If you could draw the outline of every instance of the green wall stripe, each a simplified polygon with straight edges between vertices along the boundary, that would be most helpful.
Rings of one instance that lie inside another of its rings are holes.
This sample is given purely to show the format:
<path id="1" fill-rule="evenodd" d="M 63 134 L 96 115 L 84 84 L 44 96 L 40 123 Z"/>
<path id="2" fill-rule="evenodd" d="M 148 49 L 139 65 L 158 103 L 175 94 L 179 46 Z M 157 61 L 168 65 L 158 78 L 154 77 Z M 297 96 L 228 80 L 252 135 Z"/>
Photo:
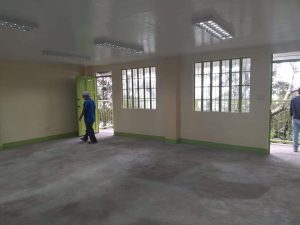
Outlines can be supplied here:
<path id="1" fill-rule="evenodd" d="M 62 138 L 74 137 L 78 136 L 77 131 L 75 132 L 68 133 L 62 134 L 49 136 L 36 138 L 33 139 L 23 140 L 15 142 L 5 143 L 2 145 L 2 149 L 7 149 L 21 146 L 31 144 L 43 142 L 51 140 L 64 139 Z"/>
<path id="2" fill-rule="evenodd" d="M 234 145 L 219 143 L 203 141 L 194 140 L 186 139 L 180 139 L 180 143 L 185 144 L 190 144 L 202 146 L 206 147 L 213 148 L 223 149 L 240 151 L 245 152 L 250 152 L 262 154 L 269 154 L 269 153 L 268 149 L 259 148 L 244 146 Z"/>
<path id="3" fill-rule="evenodd" d="M 249 152 L 263 154 L 265 155 L 269 153 L 268 149 L 259 148 L 244 146 L 234 145 L 219 143 L 202 141 L 186 139 L 169 139 L 162 136 L 158 136 L 146 135 L 129 133 L 121 132 L 115 132 L 115 136 L 122 136 L 126 137 L 139 138 L 147 140 L 152 140 L 163 141 L 167 143 L 174 144 L 188 144 L 197 145 L 205 147 L 222 149 L 239 151 L 242 152 Z"/>
<path id="4" fill-rule="evenodd" d="M 173 139 L 165 138 L 165 142 L 171 144 L 179 144 L 180 142 L 180 140 L 178 139 Z"/>
<path id="5" fill-rule="evenodd" d="M 130 133 L 118 132 L 114 132 L 114 135 L 117 136 L 122 136 L 126 137 L 139 138 L 149 140 L 154 140 L 163 141 L 166 139 L 162 136 L 158 136 L 148 135 L 138 134 Z"/>

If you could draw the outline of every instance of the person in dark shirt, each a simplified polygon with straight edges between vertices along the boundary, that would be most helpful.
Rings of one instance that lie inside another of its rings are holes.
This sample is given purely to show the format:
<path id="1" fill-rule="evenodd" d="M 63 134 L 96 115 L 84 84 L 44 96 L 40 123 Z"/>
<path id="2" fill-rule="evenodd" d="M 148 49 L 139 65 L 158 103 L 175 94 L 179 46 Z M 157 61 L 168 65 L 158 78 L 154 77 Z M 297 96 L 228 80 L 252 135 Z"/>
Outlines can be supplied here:
<path id="1" fill-rule="evenodd" d="M 300 89 L 299 87 L 298 92 L 299 95 L 292 98 L 290 106 L 290 115 L 292 119 L 293 131 L 293 147 L 295 152 L 298 152 L 298 148 L 299 144 L 298 142 L 300 127 Z"/>
<path id="2" fill-rule="evenodd" d="M 95 102 L 90 98 L 89 93 L 90 92 L 84 91 L 82 96 L 85 101 L 84 100 L 83 109 L 81 115 L 79 119 L 81 122 L 81 120 L 84 115 L 84 120 L 86 128 L 86 134 L 80 139 L 85 142 L 88 141 L 88 137 L 89 137 L 91 142 L 88 143 L 97 143 L 97 138 L 96 140 L 95 134 L 93 129 L 93 125 L 95 121 Z"/>

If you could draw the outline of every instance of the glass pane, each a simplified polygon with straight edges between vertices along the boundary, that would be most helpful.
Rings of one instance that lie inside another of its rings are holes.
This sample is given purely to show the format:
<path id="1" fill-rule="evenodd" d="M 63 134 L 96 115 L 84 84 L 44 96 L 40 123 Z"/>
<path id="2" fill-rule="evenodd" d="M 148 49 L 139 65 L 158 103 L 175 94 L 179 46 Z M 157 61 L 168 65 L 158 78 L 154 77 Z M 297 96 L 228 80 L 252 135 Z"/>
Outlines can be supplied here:
<path id="1" fill-rule="evenodd" d="M 123 90 L 123 98 L 127 98 L 127 90 Z"/>
<path id="2" fill-rule="evenodd" d="M 210 99 L 210 87 L 204 87 L 203 90 L 203 99 Z"/>
<path id="3" fill-rule="evenodd" d="M 242 112 L 250 112 L 250 100 L 243 100 L 242 103 Z"/>
<path id="4" fill-rule="evenodd" d="M 222 73 L 229 73 L 230 69 L 229 64 L 229 60 L 223 60 L 222 63 Z"/>
<path id="5" fill-rule="evenodd" d="M 229 87 L 229 73 L 223 73 L 222 76 L 222 86 L 225 87 Z"/>
<path id="6" fill-rule="evenodd" d="M 232 99 L 231 102 L 231 112 L 239 112 L 239 100 L 237 99 Z"/>
<path id="7" fill-rule="evenodd" d="M 239 86 L 232 86 L 232 93 L 230 94 L 232 94 L 231 98 L 233 99 L 237 99 L 238 101 L 239 97 Z"/>
<path id="8" fill-rule="evenodd" d="M 152 99 L 156 99 L 156 89 L 152 89 L 151 93 L 151 97 Z"/>
<path id="9" fill-rule="evenodd" d="M 196 87 L 201 87 L 202 77 L 198 75 L 196 76 L 195 77 L 195 87 L 198 88 Z"/>
<path id="10" fill-rule="evenodd" d="M 136 97 L 134 100 L 134 107 L 135 109 L 139 108 L 138 105 L 138 99 Z"/>
<path id="11" fill-rule="evenodd" d="M 210 74 L 210 69 L 211 71 L 210 66 L 211 62 L 205 62 L 204 65 L 204 73 L 205 75 Z"/>
<path id="12" fill-rule="evenodd" d="M 151 67 L 151 77 L 157 78 L 156 77 L 156 68 L 155 67 Z"/>
<path id="13" fill-rule="evenodd" d="M 210 75 L 205 75 L 204 78 L 203 82 L 203 86 L 209 87 L 210 85 Z"/>
<path id="14" fill-rule="evenodd" d="M 246 71 L 250 72 L 251 68 L 251 59 L 249 58 L 244 58 L 242 61 L 243 66 L 242 70 L 245 71 Z"/>
<path id="15" fill-rule="evenodd" d="M 229 98 L 229 87 L 222 87 L 222 99 L 224 99 L 228 100 Z"/>
<path id="16" fill-rule="evenodd" d="M 145 97 L 146 99 L 150 99 L 150 89 L 145 89 Z"/>
<path id="17" fill-rule="evenodd" d="M 213 73 L 219 73 L 220 71 L 220 61 L 214 61 L 213 64 Z"/>
<path id="18" fill-rule="evenodd" d="M 213 87 L 212 90 L 212 99 L 214 100 L 218 100 L 219 98 L 219 87 Z"/>
<path id="19" fill-rule="evenodd" d="M 126 70 L 122 70 L 122 79 L 125 80 L 126 80 Z"/>
<path id="20" fill-rule="evenodd" d="M 156 109 L 156 99 L 152 99 L 152 109 Z"/>
<path id="21" fill-rule="evenodd" d="M 239 72 L 240 70 L 240 60 L 239 59 L 235 59 L 233 60 L 232 61 L 232 72 Z"/>
<path id="22" fill-rule="evenodd" d="M 201 99 L 201 88 L 196 88 L 195 91 L 195 99 Z"/>
<path id="23" fill-rule="evenodd" d="M 219 86 L 220 81 L 219 80 L 219 74 L 217 73 L 218 74 L 213 74 L 213 77 L 212 86 Z"/>
<path id="24" fill-rule="evenodd" d="M 146 108 L 145 106 L 146 109 L 150 109 L 150 99 L 146 99 L 145 101 L 146 103 Z"/>
<path id="25" fill-rule="evenodd" d="M 235 85 L 239 85 L 239 78 L 240 74 L 238 73 L 232 73 L 232 85 L 234 86 Z"/>
<path id="26" fill-rule="evenodd" d="M 201 100 L 195 100 L 195 111 L 201 111 Z"/>
<path id="27" fill-rule="evenodd" d="M 219 100 L 212 100 L 212 111 L 217 112 L 219 111 Z"/>
<path id="28" fill-rule="evenodd" d="M 210 111 L 210 100 L 208 99 L 204 99 L 203 102 L 203 111 Z"/>
<path id="29" fill-rule="evenodd" d="M 144 99 L 140 99 L 140 103 L 139 107 L 140 109 L 144 109 L 145 106 L 143 105 L 145 104 Z"/>
<path id="30" fill-rule="evenodd" d="M 144 99 L 144 89 L 140 89 L 139 91 L 139 95 L 140 99 Z"/>
<path id="31" fill-rule="evenodd" d="M 229 112 L 229 100 L 225 99 L 222 99 L 221 106 L 221 111 L 224 112 Z"/>
<path id="32" fill-rule="evenodd" d="M 199 63 L 195 63 L 195 74 L 197 75 L 201 75 L 201 65 L 203 64 Z"/>
<path id="33" fill-rule="evenodd" d="M 123 99 L 123 108 L 127 108 L 127 99 Z"/>
<path id="34" fill-rule="evenodd" d="M 250 99 L 250 86 L 243 86 L 242 89 L 242 99 Z"/>
<path id="35" fill-rule="evenodd" d="M 242 85 L 250 85 L 250 72 L 243 72 L 242 75 Z"/>
<path id="36" fill-rule="evenodd" d="M 128 108 L 132 108 L 132 98 L 128 98 Z"/>
<path id="37" fill-rule="evenodd" d="M 156 88 L 156 79 L 157 78 L 153 77 L 151 79 L 151 88 Z"/>

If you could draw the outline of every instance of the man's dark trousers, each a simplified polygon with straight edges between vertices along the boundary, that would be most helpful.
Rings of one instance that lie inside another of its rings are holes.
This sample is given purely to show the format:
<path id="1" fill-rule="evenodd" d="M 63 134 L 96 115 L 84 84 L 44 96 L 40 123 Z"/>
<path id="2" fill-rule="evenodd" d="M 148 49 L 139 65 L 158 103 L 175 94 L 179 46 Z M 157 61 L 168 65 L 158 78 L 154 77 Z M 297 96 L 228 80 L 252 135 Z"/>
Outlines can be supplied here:
<path id="1" fill-rule="evenodd" d="M 97 142 L 93 128 L 93 123 L 85 123 L 86 129 L 86 133 L 83 138 L 84 141 L 87 141 L 89 136 L 92 143 L 93 142 Z"/>

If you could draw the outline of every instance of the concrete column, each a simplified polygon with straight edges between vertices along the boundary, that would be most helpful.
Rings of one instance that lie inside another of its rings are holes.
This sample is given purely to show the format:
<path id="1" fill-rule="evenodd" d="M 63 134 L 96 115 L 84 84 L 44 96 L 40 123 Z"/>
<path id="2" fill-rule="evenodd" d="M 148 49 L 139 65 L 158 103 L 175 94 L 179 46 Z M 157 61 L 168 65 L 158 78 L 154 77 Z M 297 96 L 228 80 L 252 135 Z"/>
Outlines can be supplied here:
<path id="1" fill-rule="evenodd" d="M 163 60 L 162 67 L 161 76 L 163 76 L 163 103 L 164 101 L 163 108 L 164 115 L 165 131 L 165 137 L 167 142 L 177 143 L 179 139 L 180 129 L 180 116 L 179 112 L 180 108 L 180 95 L 179 91 L 180 57 L 171 57 Z"/>

